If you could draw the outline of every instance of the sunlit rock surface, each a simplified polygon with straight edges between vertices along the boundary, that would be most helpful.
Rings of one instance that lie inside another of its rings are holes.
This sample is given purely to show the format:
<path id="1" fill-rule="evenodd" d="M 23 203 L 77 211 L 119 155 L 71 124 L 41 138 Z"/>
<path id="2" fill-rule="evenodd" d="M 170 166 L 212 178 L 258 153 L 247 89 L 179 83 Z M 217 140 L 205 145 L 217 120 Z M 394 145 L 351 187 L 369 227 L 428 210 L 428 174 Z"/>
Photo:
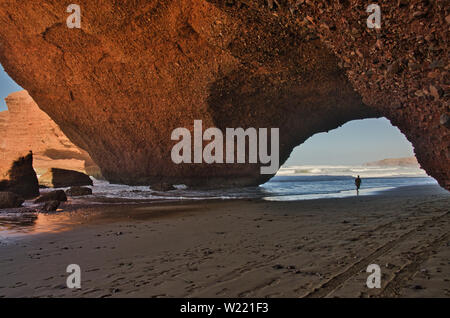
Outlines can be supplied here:
<path id="1" fill-rule="evenodd" d="M 9 110 L 0 112 L 0 171 L 7 171 L 10 167 L 11 163 L 19 156 L 29 151 L 33 151 L 33 165 L 38 174 L 42 174 L 51 168 L 63 168 L 87 173 L 99 177 L 99 169 L 94 163 L 87 152 L 74 145 L 64 134 L 59 128 L 36 104 L 26 91 L 21 91 L 12 94 L 5 99 Z"/>
<path id="2" fill-rule="evenodd" d="M 27 90 L 39 105 L 75 144 L 87 150 L 109 181 L 130 184 L 150 184 L 159 181 L 207 186 L 257 184 L 266 180 L 270 175 L 261 175 L 258 165 L 176 165 L 171 161 L 170 152 L 174 142 L 170 140 L 171 131 L 178 127 L 192 128 L 194 119 L 202 119 L 205 127 L 233 128 L 240 127 L 279 127 L 281 163 L 285 161 L 293 148 L 316 133 L 333 129 L 350 120 L 384 115 L 398 126 L 413 144 L 420 164 L 445 187 L 449 188 L 449 129 L 439 121 L 449 111 L 448 96 L 448 40 L 444 32 L 448 27 L 448 10 L 442 1 L 382 1 L 382 29 L 373 31 L 366 27 L 366 1 L 207 1 L 199 0 L 143 1 L 77 1 L 82 9 L 82 29 L 67 29 L 66 3 L 50 0 L 39 6 L 30 1 L 5 0 L 0 5 L 0 61 L 10 75 Z"/>

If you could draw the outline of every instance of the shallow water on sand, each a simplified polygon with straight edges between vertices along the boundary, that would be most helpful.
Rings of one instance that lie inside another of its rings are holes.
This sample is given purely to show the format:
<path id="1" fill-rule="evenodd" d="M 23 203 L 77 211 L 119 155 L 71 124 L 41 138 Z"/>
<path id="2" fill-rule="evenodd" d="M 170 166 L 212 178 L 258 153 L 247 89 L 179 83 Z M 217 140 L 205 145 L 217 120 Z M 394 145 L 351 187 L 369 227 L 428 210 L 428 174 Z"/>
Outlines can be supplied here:
<path id="1" fill-rule="evenodd" d="M 135 204 L 125 204 L 103 205 L 84 206 L 74 205 L 69 201 L 59 212 L 53 213 L 40 213 L 36 212 L 14 213 L 0 213 L 0 242 L 4 243 L 12 239 L 19 238 L 23 236 L 46 233 L 59 233 L 67 231 L 79 226 L 86 226 L 107 223 L 130 221 L 136 222 L 164 217 L 169 218 L 182 213 L 186 215 L 193 211 L 200 211 L 206 208 L 205 205 L 192 203 L 188 204 L 181 202 L 166 202 L 161 205 Z"/>
<path id="2" fill-rule="evenodd" d="M 81 203 L 92 202 L 106 202 L 110 203 L 119 202 L 142 202 L 142 200 L 151 201 L 223 199 L 258 198 L 271 198 L 279 200 L 292 200 L 293 195 L 297 200 L 333 197 L 346 197 L 355 193 L 354 177 L 348 176 L 290 176 L 278 175 L 259 187 L 245 187 L 229 189 L 195 190 L 189 189 L 183 185 L 176 185 L 176 190 L 165 192 L 152 191 L 148 186 L 132 186 L 112 184 L 105 181 L 94 180 L 93 195 L 76 199 Z M 369 194 L 376 190 L 380 190 L 412 185 L 437 184 L 435 180 L 429 177 L 375 177 L 363 179 L 360 194 Z"/>
<path id="3" fill-rule="evenodd" d="M 356 196 L 353 177 L 347 176 L 276 176 L 265 184 L 258 187 L 252 187 L 232 189 L 223 189 L 204 191 L 190 190 L 181 186 L 176 190 L 163 193 L 150 190 L 148 187 L 133 187 L 121 185 L 113 185 L 103 181 L 94 180 L 93 195 L 85 197 L 70 198 L 57 213 L 36 213 L 38 206 L 30 201 L 25 204 L 26 208 L 19 211 L 0 211 L 0 241 L 31 234 L 48 233 L 56 233 L 69 230 L 78 225 L 88 225 L 100 222 L 118 222 L 122 220 L 143 220 L 155 217 L 168 217 L 181 212 L 185 213 L 191 210 L 198 210 L 205 206 L 199 202 L 205 200 L 254 199 L 272 201 L 289 201 L 331 198 L 343 198 Z M 434 179 L 427 177 L 395 177 L 391 178 L 364 178 L 359 196 L 375 195 L 381 191 L 404 186 L 437 184 Z"/>

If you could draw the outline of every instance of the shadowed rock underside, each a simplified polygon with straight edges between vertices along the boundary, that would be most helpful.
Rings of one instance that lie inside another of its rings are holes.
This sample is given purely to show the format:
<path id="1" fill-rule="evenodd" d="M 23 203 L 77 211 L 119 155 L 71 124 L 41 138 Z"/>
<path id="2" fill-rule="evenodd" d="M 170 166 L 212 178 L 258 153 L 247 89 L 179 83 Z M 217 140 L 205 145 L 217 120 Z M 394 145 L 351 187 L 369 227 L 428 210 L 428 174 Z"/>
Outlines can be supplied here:
<path id="1" fill-rule="evenodd" d="M 336 128 L 349 120 L 384 116 L 401 129 L 414 146 L 417 158 L 424 169 L 449 190 L 450 184 L 449 166 L 450 161 L 449 130 L 443 116 L 449 113 L 448 96 L 448 6 L 445 1 L 379 1 L 383 11 L 382 29 L 373 31 L 366 27 L 366 1 L 278 1 L 268 6 L 266 1 L 213 1 L 191 0 L 151 1 L 77 1 L 82 9 L 82 29 L 68 29 L 65 23 L 67 16 L 65 4 L 50 0 L 38 5 L 33 1 L 5 0 L 0 5 L 0 61 L 6 70 L 33 98 L 75 144 L 87 150 L 109 181 L 130 184 L 147 184 L 161 181 L 205 186 L 258 184 L 268 179 L 270 175 L 260 175 L 259 165 L 207 165 L 191 164 L 175 165 L 169 157 L 174 142 L 170 140 L 171 131 L 178 127 L 192 128 L 194 119 L 202 119 L 205 127 L 280 128 L 280 164 L 285 161 L 293 148 L 314 134 Z"/>

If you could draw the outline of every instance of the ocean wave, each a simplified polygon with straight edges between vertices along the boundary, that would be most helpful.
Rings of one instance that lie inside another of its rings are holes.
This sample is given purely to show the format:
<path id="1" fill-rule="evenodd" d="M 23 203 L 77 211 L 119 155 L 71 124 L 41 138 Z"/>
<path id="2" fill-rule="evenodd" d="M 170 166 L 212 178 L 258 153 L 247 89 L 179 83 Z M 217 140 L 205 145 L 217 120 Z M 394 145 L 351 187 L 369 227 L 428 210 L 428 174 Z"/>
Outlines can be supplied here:
<path id="1" fill-rule="evenodd" d="M 366 178 L 372 177 L 423 177 L 427 176 L 426 172 L 420 168 L 412 167 L 403 167 L 399 166 L 395 167 L 379 167 L 375 166 L 371 167 L 365 166 L 343 166 L 345 165 L 332 166 L 328 165 L 320 166 L 304 165 L 306 166 L 289 166 L 281 167 L 276 176 L 316 176 L 320 175 L 337 176 L 348 176 L 355 177 L 359 175 Z"/>
<path id="2" fill-rule="evenodd" d="M 434 184 L 435 180 L 414 169 L 399 167 L 393 169 L 368 167 L 328 166 L 295 166 L 293 167 L 282 167 L 277 175 L 261 186 L 220 189 L 202 190 L 190 189 L 183 185 L 177 185 L 175 190 L 164 192 L 153 191 L 147 186 L 133 186 L 114 184 L 105 181 L 93 179 L 93 194 L 88 196 L 70 198 L 70 204 L 118 204 L 125 203 L 129 204 L 147 202 L 219 199 L 223 200 L 234 199 L 250 199 L 273 198 L 273 200 L 285 200 L 315 198 L 322 198 L 355 194 L 354 176 L 360 174 L 363 180 L 361 191 L 365 194 L 369 189 L 386 188 L 394 188 L 407 185 Z M 25 202 L 25 207 L 36 207 L 33 201 Z M 51 191 L 55 189 L 46 189 L 41 192 Z"/>

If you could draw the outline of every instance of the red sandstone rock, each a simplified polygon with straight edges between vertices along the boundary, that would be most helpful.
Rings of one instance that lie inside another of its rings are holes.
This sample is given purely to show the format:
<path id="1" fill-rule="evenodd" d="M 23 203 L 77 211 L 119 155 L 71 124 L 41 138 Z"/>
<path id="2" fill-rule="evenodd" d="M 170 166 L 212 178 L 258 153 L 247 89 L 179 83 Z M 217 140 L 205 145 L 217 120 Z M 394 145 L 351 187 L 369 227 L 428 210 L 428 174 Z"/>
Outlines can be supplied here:
<path id="1" fill-rule="evenodd" d="M 82 11 L 82 29 L 68 29 L 64 23 L 67 17 L 65 4 L 55 0 L 50 0 L 40 7 L 29 1 L 4 0 L 0 5 L 0 61 L 11 76 L 30 93 L 40 106 L 62 129 L 73 142 L 89 152 L 109 181 L 130 184 L 150 184 L 158 182 L 211 185 L 258 184 L 270 176 L 261 176 L 257 165 L 175 165 L 170 161 L 171 131 L 178 127 L 192 127 L 193 119 L 202 119 L 206 127 L 280 127 L 280 163 L 285 161 L 293 148 L 314 134 L 332 129 L 350 120 L 383 115 L 401 129 L 414 146 L 417 157 L 423 168 L 445 187 L 450 189 L 450 130 L 440 122 L 448 112 L 448 34 L 445 23 L 449 8 L 443 1 L 410 0 L 406 6 L 396 1 L 379 1 L 382 8 L 382 29 L 370 31 L 366 25 L 366 1 L 270 1 L 271 9 L 262 1 L 187 0 L 118 2 L 109 0 L 98 3 L 86 0 L 79 0 Z"/>
<path id="2" fill-rule="evenodd" d="M 37 197 L 39 194 L 39 186 L 37 177 L 35 172 L 33 168 L 33 156 L 31 152 L 29 154 L 14 161 L 8 171 L 2 175 L 0 175 L 0 191 L 5 191 L 14 193 L 21 196 L 26 199 Z"/>
<path id="3" fill-rule="evenodd" d="M 62 169 L 52 168 L 46 173 L 39 177 L 39 184 L 42 186 L 54 188 L 61 188 L 74 186 L 78 186 L 93 185 L 92 180 L 85 174 L 75 171 Z"/>
<path id="4" fill-rule="evenodd" d="M 99 169 L 91 159 L 87 152 L 74 145 L 63 133 L 59 128 L 36 104 L 26 91 L 20 91 L 10 95 L 5 99 L 9 110 L 0 112 L 0 172 L 9 169 L 10 163 L 22 153 L 32 150 L 34 155 L 33 160 L 33 166 L 38 174 L 42 174 L 52 167 L 75 170 L 92 174 L 97 177 L 100 175 Z"/>

